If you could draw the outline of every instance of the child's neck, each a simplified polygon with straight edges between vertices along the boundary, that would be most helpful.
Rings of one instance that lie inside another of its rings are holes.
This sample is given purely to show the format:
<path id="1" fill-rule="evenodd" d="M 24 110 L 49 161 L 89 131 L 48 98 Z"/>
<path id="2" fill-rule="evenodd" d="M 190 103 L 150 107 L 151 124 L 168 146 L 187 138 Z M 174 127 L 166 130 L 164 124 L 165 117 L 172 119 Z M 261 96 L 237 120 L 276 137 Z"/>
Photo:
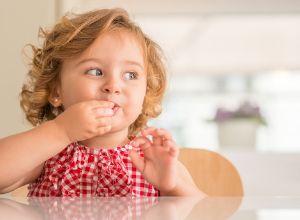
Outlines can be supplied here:
<path id="1" fill-rule="evenodd" d="M 104 148 L 106 149 L 113 148 L 127 144 L 129 141 L 128 136 L 128 132 L 126 131 L 122 131 L 118 132 L 115 132 L 106 134 L 101 136 L 93 137 L 93 138 L 78 142 L 88 147 L 99 148 Z"/>

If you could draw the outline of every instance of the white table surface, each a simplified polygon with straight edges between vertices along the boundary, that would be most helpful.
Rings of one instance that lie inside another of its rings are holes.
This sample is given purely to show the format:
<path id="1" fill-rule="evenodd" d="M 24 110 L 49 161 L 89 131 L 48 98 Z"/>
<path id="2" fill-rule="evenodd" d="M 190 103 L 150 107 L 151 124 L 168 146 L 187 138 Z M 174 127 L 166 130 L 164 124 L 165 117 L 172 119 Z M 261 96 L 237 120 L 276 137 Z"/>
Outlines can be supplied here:
<path id="1" fill-rule="evenodd" d="M 134 199 L 128 198 L 32 198 L 28 200 L 27 198 L 0 198 L 0 219 L 6 219 L 10 220 L 19 219 L 29 219 L 33 220 L 40 219 L 82 219 L 86 220 L 91 219 L 146 219 L 155 220 L 160 219 L 164 220 L 199 219 L 241 219 L 246 220 L 251 219 L 255 219 L 263 220 L 268 219 L 276 220 L 280 219 L 288 220 L 295 219 L 300 220 L 300 197 L 274 197 L 237 197 L 233 198 L 227 197 L 211 198 L 201 199 L 194 197 L 173 197 L 147 198 L 138 198 Z"/>

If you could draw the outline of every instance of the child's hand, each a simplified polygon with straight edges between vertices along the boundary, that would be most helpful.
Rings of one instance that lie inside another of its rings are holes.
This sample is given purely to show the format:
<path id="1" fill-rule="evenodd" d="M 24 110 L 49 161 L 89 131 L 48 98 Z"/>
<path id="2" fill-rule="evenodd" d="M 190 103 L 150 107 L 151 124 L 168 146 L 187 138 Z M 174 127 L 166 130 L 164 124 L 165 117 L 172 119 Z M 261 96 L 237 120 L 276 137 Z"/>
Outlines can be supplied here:
<path id="1" fill-rule="evenodd" d="M 114 105 L 112 102 L 91 100 L 74 104 L 69 107 L 54 120 L 65 133 L 68 138 L 70 142 L 86 140 L 95 136 L 101 135 L 107 133 L 111 128 L 111 116 L 113 116 L 113 112 L 112 108 Z"/>
<path id="2" fill-rule="evenodd" d="M 159 189 L 159 190 L 167 192 L 172 190 L 176 187 L 177 183 L 177 159 L 179 151 L 171 137 L 171 135 L 166 131 L 162 129 L 148 128 L 142 131 L 142 136 L 134 139 L 134 144 L 138 146 L 143 150 L 144 154 L 144 158 L 140 157 L 136 151 L 132 150 L 130 154 L 132 161 L 137 168 L 142 174 L 145 179 Z M 147 138 L 148 134 L 152 136 L 152 141 Z"/>

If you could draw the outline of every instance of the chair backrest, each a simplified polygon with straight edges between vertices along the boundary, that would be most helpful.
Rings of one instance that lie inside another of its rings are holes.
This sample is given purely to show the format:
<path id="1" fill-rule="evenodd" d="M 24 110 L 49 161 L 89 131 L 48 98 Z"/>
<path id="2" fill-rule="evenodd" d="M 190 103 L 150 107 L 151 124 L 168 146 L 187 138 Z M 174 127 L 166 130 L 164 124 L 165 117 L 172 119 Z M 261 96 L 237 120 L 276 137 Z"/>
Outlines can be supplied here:
<path id="1" fill-rule="evenodd" d="M 27 190 L 28 185 L 24 185 L 24 186 L 18 188 L 11 192 L 11 196 L 14 197 L 26 197 L 28 193 L 28 188 Z"/>
<path id="2" fill-rule="evenodd" d="M 243 188 L 242 181 L 239 174 L 237 170 L 231 162 L 221 155 L 215 152 L 209 150 L 188 148 L 181 148 L 180 151 L 179 160 L 183 163 L 190 173 L 194 180 L 197 186 L 209 196 L 243 196 Z"/>

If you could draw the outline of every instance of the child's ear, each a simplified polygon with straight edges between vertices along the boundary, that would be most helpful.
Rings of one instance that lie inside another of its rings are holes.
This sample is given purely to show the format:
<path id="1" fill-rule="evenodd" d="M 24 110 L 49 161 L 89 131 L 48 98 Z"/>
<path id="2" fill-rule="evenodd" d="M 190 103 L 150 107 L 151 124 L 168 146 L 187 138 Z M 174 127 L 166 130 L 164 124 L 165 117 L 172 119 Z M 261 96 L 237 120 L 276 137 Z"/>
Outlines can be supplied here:
<path id="1" fill-rule="evenodd" d="M 60 90 L 58 88 L 54 88 L 50 94 L 48 100 L 51 104 L 52 106 L 57 107 L 61 106 L 62 104 L 61 96 L 60 94 Z"/>

